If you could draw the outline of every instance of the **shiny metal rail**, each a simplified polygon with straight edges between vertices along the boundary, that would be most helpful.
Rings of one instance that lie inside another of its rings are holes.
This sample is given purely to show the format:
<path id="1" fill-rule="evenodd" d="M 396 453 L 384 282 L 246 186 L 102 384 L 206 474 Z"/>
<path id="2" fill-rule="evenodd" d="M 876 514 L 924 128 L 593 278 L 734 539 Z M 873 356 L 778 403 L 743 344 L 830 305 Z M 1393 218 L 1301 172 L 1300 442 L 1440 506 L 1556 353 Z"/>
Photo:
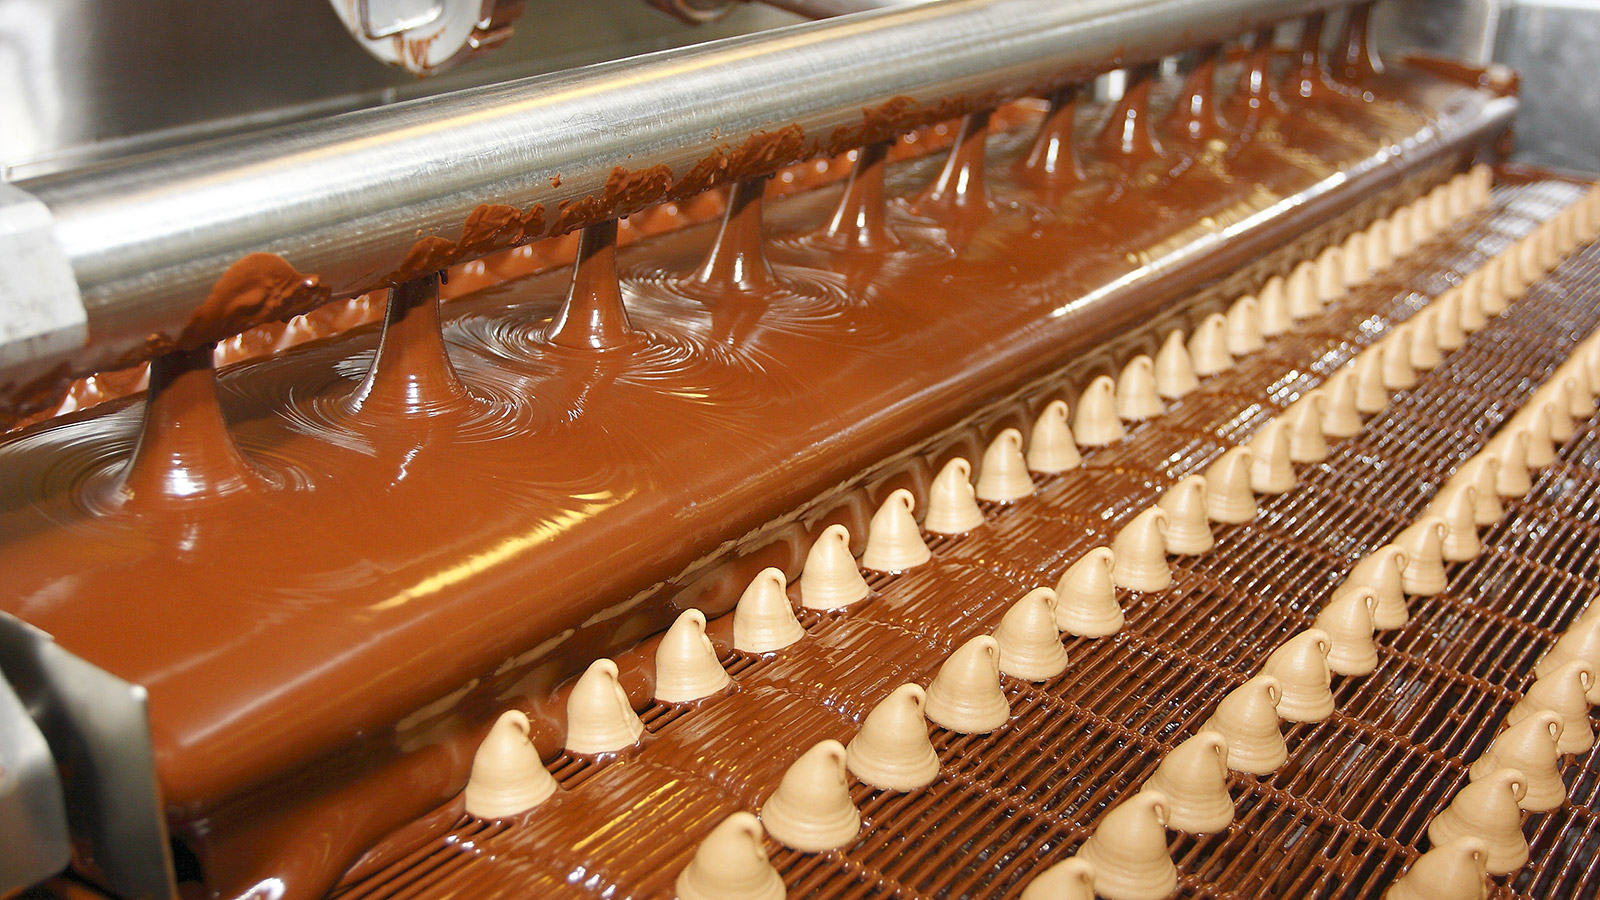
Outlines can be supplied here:
<path id="1" fill-rule="evenodd" d="M 817 153 L 836 151 L 992 103 L 1094 75 L 1109 67 L 1147 61 L 1266 25 L 1351 2 L 1340 0 L 944 0 L 813 23 L 319 120 L 18 184 L 49 213 L 48 228 L 38 228 L 40 205 L 15 205 L 26 227 L 8 230 L 0 215 L 0 285 L 22 301 L 0 306 L 0 395 L 11 396 L 43 372 L 87 372 L 128 363 L 183 333 L 228 268 L 250 253 L 277 253 L 300 272 L 319 277 L 333 297 L 350 296 L 384 283 L 423 236 L 459 240 L 468 216 L 483 203 L 513 206 L 528 216 L 527 239 L 633 211 L 709 183 L 754 176 Z M 246 309 L 229 312 L 222 325 L 237 332 L 263 317 Z M 30 241 L 26 259 L 3 245 L 14 233 Z M 34 278 L 66 270 L 71 278 Z"/>

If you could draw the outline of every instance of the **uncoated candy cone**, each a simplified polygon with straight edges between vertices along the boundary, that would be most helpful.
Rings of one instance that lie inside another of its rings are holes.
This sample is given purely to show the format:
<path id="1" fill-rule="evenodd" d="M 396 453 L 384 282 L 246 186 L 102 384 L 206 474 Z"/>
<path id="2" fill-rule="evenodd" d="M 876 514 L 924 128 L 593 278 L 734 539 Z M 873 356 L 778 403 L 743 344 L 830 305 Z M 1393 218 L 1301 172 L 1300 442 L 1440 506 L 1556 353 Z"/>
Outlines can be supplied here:
<path id="1" fill-rule="evenodd" d="M 1072 432 L 1068 424 L 1068 407 L 1064 401 L 1056 400 L 1048 404 L 1037 419 L 1031 433 L 1026 457 L 1029 470 L 1043 474 L 1054 474 L 1077 468 L 1081 463 L 1081 456 Z"/>
<path id="2" fill-rule="evenodd" d="M 736 812 L 723 821 L 703 840 L 689 864 L 676 878 L 675 889 L 679 900 L 784 900 L 786 889 L 783 880 L 768 858 L 762 840 L 762 827 L 756 817 L 746 812 Z"/>
<path id="3" fill-rule="evenodd" d="M 571 753 L 585 755 L 614 752 L 637 744 L 644 729 L 625 692 L 618 681 L 618 668 L 611 659 L 601 659 L 594 662 L 572 687 L 567 704 L 567 728 L 566 749 Z"/>
<path id="4" fill-rule="evenodd" d="M 1049 588 L 1037 588 L 1018 600 L 1005 614 L 993 633 L 999 652 L 999 669 L 1005 674 L 1027 681 L 1044 682 L 1061 674 L 1067 668 L 1068 658 L 1055 623 L 1055 592 Z"/>
<path id="5" fill-rule="evenodd" d="M 871 590 L 862 576 L 849 548 L 850 536 L 846 526 L 835 524 L 827 527 L 810 548 L 799 582 L 800 603 L 807 608 L 827 610 L 844 608 L 867 597 Z M 782 576 L 779 571 L 780 593 Z"/>
<path id="6" fill-rule="evenodd" d="M 776 790 L 760 809 L 761 822 L 772 837 L 792 849 L 812 853 L 840 848 L 853 842 L 860 830 L 861 820 L 849 794 L 846 767 L 846 748 L 837 741 L 825 740 L 814 745 L 786 770 Z"/>
<path id="7" fill-rule="evenodd" d="M 518 815 L 539 805 L 554 793 L 558 785 L 542 764 L 539 753 L 529 739 L 530 724 L 524 713 L 514 710 L 501 714 L 477 749 L 464 795 L 465 810 L 469 815 L 482 819 L 500 819 Z"/>
<path id="8" fill-rule="evenodd" d="M 1406 551 L 1406 561 L 1401 573 L 1405 593 L 1416 596 L 1426 596 L 1436 594 L 1444 590 L 1447 584 L 1447 574 L 1444 568 L 1443 542 L 1446 531 L 1446 523 L 1437 516 L 1424 515 L 1396 537 L 1394 543 Z"/>
<path id="9" fill-rule="evenodd" d="M 1023 437 L 1017 429 L 1007 428 L 998 434 L 985 451 L 976 487 L 976 496 L 983 500 L 997 502 L 1011 502 L 1033 494 L 1034 488 L 1022 450 Z"/>
<path id="10" fill-rule="evenodd" d="M 1062 574 L 1056 585 L 1056 625 L 1059 630 L 1082 637 L 1101 637 L 1116 633 L 1123 626 L 1124 616 L 1117 602 L 1112 574 L 1114 559 L 1112 549 L 1097 547 L 1089 551 Z"/>
<path id="11" fill-rule="evenodd" d="M 1539 469 L 1549 466 L 1555 461 L 1554 444 L 1551 425 L 1554 409 L 1553 404 L 1547 401 L 1535 402 L 1531 409 L 1525 408 L 1520 416 L 1522 426 L 1530 436 L 1525 454 L 1526 465 L 1531 469 Z"/>
<path id="12" fill-rule="evenodd" d="M 1328 459 L 1329 450 L 1321 428 L 1326 400 L 1320 392 L 1310 392 L 1291 405 L 1283 415 L 1289 433 L 1289 457 L 1292 462 L 1305 463 L 1317 463 Z"/>
<path id="13" fill-rule="evenodd" d="M 1330 245 L 1318 254 L 1316 261 L 1316 284 L 1318 299 L 1324 304 L 1332 302 L 1342 297 L 1346 290 L 1344 271 L 1343 250 L 1337 245 Z"/>
<path id="14" fill-rule="evenodd" d="M 923 540 L 912 512 L 915 501 L 909 490 L 897 489 L 891 493 L 874 515 L 869 525 L 867 544 L 861 560 L 862 567 L 882 572 L 902 572 L 923 564 L 931 558 L 931 554 Z"/>
<path id="15" fill-rule="evenodd" d="M 1469 779 L 1478 781 L 1503 768 L 1518 769 L 1526 775 L 1526 793 L 1520 802 L 1522 809 L 1533 812 L 1545 812 L 1559 807 L 1566 798 L 1566 789 L 1558 769 L 1559 757 L 1558 745 L 1563 729 L 1561 716 L 1551 710 L 1535 713 L 1510 726 L 1496 737 L 1485 752 L 1469 767 Z"/>
<path id="16" fill-rule="evenodd" d="M 1198 379 L 1181 331 L 1175 330 L 1168 333 L 1155 359 L 1154 370 L 1157 389 L 1160 396 L 1167 399 L 1178 399 L 1190 393 L 1198 387 Z"/>
<path id="17" fill-rule="evenodd" d="M 1383 272 L 1393 264 L 1394 257 L 1390 247 L 1389 232 L 1389 223 L 1382 218 L 1370 224 L 1365 233 L 1367 238 L 1365 249 L 1369 265 L 1374 273 Z"/>
<path id="18" fill-rule="evenodd" d="M 1166 754 L 1141 791 L 1157 790 L 1169 799 L 1168 828 L 1192 834 L 1216 833 L 1225 830 L 1234 819 L 1235 809 L 1227 788 L 1227 746 L 1221 735 L 1215 732 L 1203 731 L 1182 742 Z"/>
<path id="19" fill-rule="evenodd" d="M 1079 444 L 1083 446 L 1098 447 L 1107 446 L 1121 440 L 1126 432 L 1118 414 L 1115 385 L 1109 376 L 1099 376 L 1092 380 L 1081 396 L 1075 415 L 1072 430 Z"/>
<path id="20" fill-rule="evenodd" d="M 1526 427 L 1513 425 L 1511 430 L 1497 438 L 1486 452 L 1495 455 L 1499 464 L 1496 479 L 1496 493 L 1502 498 L 1519 498 L 1524 496 L 1533 488 L 1527 461 L 1527 452 L 1530 442 L 1530 433 Z"/>
<path id="21" fill-rule="evenodd" d="M 1290 441 L 1287 423 L 1280 418 L 1268 422 L 1251 440 L 1249 446 L 1252 454 L 1251 487 L 1254 492 L 1261 494 L 1280 494 L 1292 489 L 1296 480 L 1289 453 Z"/>
<path id="22" fill-rule="evenodd" d="M 1130 590 L 1148 592 L 1164 590 L 1171 584 L 1172 578 L 1166 558 L 1165 536 L 1168 523 L 1168 514 L 1157 505 L 1142 512 L 1120 530 L 1113 540 L 1112 549 L 1114 561 L 1112 575 L 1115 585 Z"/>
<path id="23" fill-rule="evenodd" d="M 1022 892 L 1020 900 L 1095 900 L 1094 868 L 1088 861 L 1073 857 L 1053 865 L 1031 880 Z"/>
<path id="24" fill-rule="evenodd" d="M 1009 704 L 999 682 L 999 646 L 992 636 L 982 635 L 970 639 L 947 658 L 926 691 L 926 715 L 933 722 L 957 733 L 988 733 L 1002 726 L 1010 716 Z"/>
<path id="25" fill-rule="evenodd" d="M 1595 736 L 1590 721 L 1587 694 L 1595 690 L 1595 668 L 1585 661 L 1573 660 L 1538 678 L 1523 697 L 1513 706 L 1506 716 L 1506 724 L 1514 724 L 1540 712 L 1549 711 L 1561 716 L 1563 726 L 1557 749 L 1564 754 L 1584 754 L 1594 746 Z"/>
<path id="26" fill-rule="evenodd" d="M 970 480 L 970 465 L 965 459 L 957 458 L 949 461 L 940 471 L 930 487 L 928 506 L 923 526 L 929 532 L 935 534 L 962 534 L 972 531 L 984 523 L 983 514 L 977 502 L 976 492 Z"/>
<path id="27" fill-rule="evenodd" d="M 1397 259 L 1405 257 L 1414 249 L 1413 236 L 1410 221 L 1410 211 L 1408 207 L 1401 207 L 1389 215 L 1387 232 L 1389 243 L 1388 248 L 1391 256 Z"/>
<path id="28" fill-rule="evenodd" d="M 664 635 L 656 650 L 655 663 L 656 676 L 655 699 L 665 703 L 686 703 L 716 694 L 732 683 L 718 659 L 711 640 L 705 635 L 705 616 L 699 609 L 690 609 L 683 612 Z"/>
<path id="29" fill-rule="evenodd" d="M 1446 561 L 1466 561 L 1476 558 L 1481 552 L 1482 546 L 1477 533 L 1477 488 L 1470 484 L 1462 483 L 1446 486 L 1428 507 L 1428 513 L 1439 517 L 1446 525 L 1445 537 L 1441 546 L 1442 555 Z"/>
<path id="30" fill-rule="evenodd" d="M 1569 374 L 1559 372 L 1539 392 L 1550 405 L 1549 421 L 1550 433 L 1553 441 L 1559 444 L 1571 438 L 1576 431 L 1571 410 L 1573 394 L 1578 390 L 1576 378 Z"/>
<path id="31" fill-rule="evenodd" d="M 1409 619 L 1404 590 L 1403 570 L 1409 558 L 1404 548 L 1392 543 L 1380 547 L 1358 561 L 1344 581 L 1333 592 L 1334 599 L 1352 591 L 1370 589 L 1377 598 L 1372 617 L 1376 630 L 1390 630 L 1403 627 Z"/>
<path id="32" fill-rule="evenodd" d="M 1207 484 L 1204 475 L 1188 475 L 1181 479 L 1161 496 L 1158 505 L 1167 513 L 1168 519 L 1165 540 L 1166 552 L 1178 555 L 1199 555 L 1212 549 L 1215 542 L 1208 523 L 1206 507 Z"/>
<path id="33" fill-rule="evenodd" d="M 1328 660 L 1333 643 L 1326 631 L 1313 627 L 1291 637 L 1272 652 L 1261 668 L 1261 673 L 1278 679 L 1282 691 L 1277 707 L 1278 717 L 1295 722 L 1321 722 L 1331 715 L 1335 707 L 1331 689 L 1331 671 Z"/>
<path id="34" fill-rule="evenodd" d="M 1527 863 L 1530 849 L 1522 830 L 1522 814 L 1518 804 L 1526 793 L 1524 773 L 1512 768 L 1502 768 L 1478 781 L 1469 783 L 1459 791 L 1446 809 L 1433 818 L 1427 829 L 1431 845 L 1442 846 L 1460 838 L 1475 838 L 1482 842 L 1486 851 L 1486 870 L 1492 874 L 1509 874 Z"/>
<path id="35" fill-rule="evenodd" d="M 847 747 L 847 765 L 860 781 L 877 789 L 904 792 L 919 789 L 933 782 L 939 775 L 939 762 L 928 735 L 924 713 L 925 691 L 917 684 L 905 684 L 897 688 L 875 706 Z"/>
<path id="36" fill-rule="evenodd" d="M 1432 305 L 1436 309 L 1434 342 L 1438 349 L 1446 352 L 1458 349 L 1465 343 L 1466 336 L 1463 326 L 1463 307 L 1462 292 L 1459 287 L 1452 287 L 1444 292 Z"/>
<path id="37" fill-rule="evenodd" d="M 1257 294 L 1259 332 L 1266 337 L 1280 336 L 1293 328 L 1293 317 L 1290 311 L 1287 289 L 1284 278 L 1272 275 Z"/>
<path id="38" fill-rule="evenodd" d="M 1348 438 L 1359 434 L 1364 426 L 1357 400 L 1359 391 L 1357 374 L 1353 368 L 1347 367 L 1332 376 L 1323 390 L 1324 404 L 1320 426 L 1323 435 L 1333 438 Z"/>
<path id="39" fill-rule="evenodd" d="M 1265 342 L 1260 328 L 1258 303 L 1255 297 L 1247 295 L 1239 298 L 1230 306 L 1226 314 L 1226 343 L 1228 352 L 1235 357 L 1242 357 L 1259 351 L 1264 348 Z"/>
<path id="40" fill-rule="evenodd" d="M 1194 373 L 1200 377 L 1209 377 L 1227 371 L 1233 367 L 1234 361 L 1228 347 L 1228 326 L 1226 317 L 1219 312 L 1208 316 L 1202 321 L 1188 341 L 1187 348 Z"/>
<path id="41" fill-rule="evenodd" d="M 1156 387 L 1154 362 L 1149 356 L 1141 354 L 1131 358 L 1121 371 L 1116 384 L 1116 405 L 1119 418 L 1127 422 L 1135 422 L 1153 418 L 1162 414 L 1165 407 Z"/>
<path id="42" fill-rule="evenodd" d="M 1600 612 L 1592 608 L 1572 622 L 1535 666 L 1537 677 L 1544 678 L 1571 662 L 1582 661 L 1600 672 Z M 1590 704 L 1600 704 L 1600 686 L 1590 687 L 1586 695 Z"/>
<path id="43" fill-rule="evenodd" d="M 1241 446 L 1230 449 L 1207 467 L 1204 473 L 1206 488 L 1206 509 L 1208 518 L 1215 522 L 1237 524 L 1254 520 L 1258 510 L 1251 484 L 1251 474 L 1254 456 L 1250 448 Z"/>
<path id="44" fill-rule="evenodd" d="M 768 653 L 787 647 L 804 637 L 805 631 L 798 621 L 786 593 L 785 579 L 781 570 L 769 567 L 757 575 L 743 593 L 734 611 L 733 634 L 735 650 L 751 653 Z"/>
<path id="45" fill-rule="evenodd" d="M 1486 312 L 1482 304 L 1481 287 L 1482 275 L 1480 270 L 1469 275 L 1457 289 L 1459 300 L 1459 311 L 1458 322 L 1461 329 L 1467 333 L 1473 333 L 1485 327 L 1488 321 Z"/>
<path id="46" fill-rule="evenodd" d="M 1408 360 L 1415 371 L 1430 371 L 1438 366 L 1442 361 L 1442 354 L 1437 342 L 1438 316 L 1436 305 L 1430 305 L 1417 313 L 1415 317 L 1400 327 L 1396 332 L 1408 334 Z"/>
<path id="47" fill-rule="evenodd" d="M 1293 268 L 1287 280 L 1288 303 L 1291 315 L 1297 321 L 1306 319 L 1321 314 L 1323 310 L 1317 291 L 1315 264 L 1309 261 L 1302 261 Z"/>
<path id="48" fill-rule="evenodd" d="M 1382 361 L 1382 378 L 1384 387 L 1390 391 L 1413 388 L 1418 382 L 1411 360 L 1411 350 L 1412 340 L 1409 327 L 1405 324 L 1397 327 L 1377 345 Z"/>
<path id="49" fill-rule="evenodd" d="M 1450 485 L 1471 485 L 1475 490 L 1475 502 L 1473 510 L 1473 520 L 1476 525 L 1483 526 L 1495 523 L 1505 514 L 1497 488 L 1497 482 L 1500 463 L 1498 458 L 1488 453 L 1479 453 L 1467 461 L 1451 479 Z"/>
<path id="50" fill-rule="evenodd" d="M 1363 676 L 1371 673 L 1377 666 L 1376 648 L 1373 639 L 1373 614 L 1377 604 L 1376 593 L 1367 588 L 1358 588 L 1332 597 L 1316 617 L 1314 627 L 1325 632 L 1331 641 L 1327 663 L 1332 671 L 1342 675 Z"/>
<path id="51" fill-rule="evenodd" d="M 1464 837 L 1432 849 L 1418 858 L 1404 875 L 1393 883 L 1385 894 L 1385 900 L 1483 900 L 1489 895 L 1486 866 L 1487 850 L 1477 838 Z"/>
<path id="52" fill-rule="evenodd" d="M 1372 415 L 1383 411 L 1389 404 L 1389 389 L 1384 385 L 1383 372 L 1383 355 L 1379 347 L 1372 347 L 1360 353 L 1352 364 L 1357 380 L 1357 407 L 1361 413 Z"/>
<path id="53" fill-rule="evenodd" d="M 1215 732 L 1222 736 L 1228 746 L 1228 764 L 1231 769 L 1245 773 L 1263 775 L 1272 773 L 1287 760 L 1287 748 L 1279 728 L 1280 718 L 1276 709 L 1281 696 L 1281 685 L 1274 676 L 1264 674 L 1255 676 L 1223 697 L 1218 703 L 1214 713 L 1201 730 Z"/>
<path id="54" fill-rule="evenodd" d="M 1168 853 L 1166 835 L 1169 799 L 1159 791 L 1146 789 L 1108 810 L 1078 852 L 1077 857 L 1090 863 L 1094 869 L 1096 894 L 1109 900 L 1162 900 L 1173 893 L 1177 886 L 1177 871 Z"/>
<path id="55" fill-rule="evenodd" d="M 1363 283 L 1370 277 L 1371 272 L 1367 258 L 1367 247 L 1364 235 L 1359 232 L 1352 232 L 1341 245 L 1342 274 L 1345 285 L 1352 286 Z"/>

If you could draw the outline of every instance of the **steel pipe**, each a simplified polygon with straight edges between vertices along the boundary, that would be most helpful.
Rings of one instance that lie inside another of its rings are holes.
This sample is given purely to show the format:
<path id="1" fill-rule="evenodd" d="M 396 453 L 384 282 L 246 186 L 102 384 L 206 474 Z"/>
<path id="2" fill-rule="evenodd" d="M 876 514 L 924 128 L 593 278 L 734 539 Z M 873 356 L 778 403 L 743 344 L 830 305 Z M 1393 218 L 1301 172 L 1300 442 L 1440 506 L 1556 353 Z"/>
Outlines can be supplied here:
<path id="1" fill-rule="evenodd" d="M 78 296 L 49 295 L 60 308 L 81 302 L 86 336 L 63 349 L 59 340 L 6 340 L 0 326 L 0 394 L 15 398 L 41 379 L 126 365 L 165 347 L 200 343 L 394 280 L 413 267 L 486 255 L 502 246 L 610 218 L 723 181 L 762 174 L 817 153 L 837 151 L 994 103 L 1316 11 L 1346 5 L 1350 0 L 946 0 L 812 23 L 323 119 L 17 184 L 49 210 L 54 246 L 75 278 Z M 518 219 L 483 240 L 462 240 L 468 218 L 490 204 Z M 256 253 L 278 254 L 288 265 L 244 272 L 234 264 Z M 294 270 L 316 278 L 315 289 L 295 292 Z M 0 267 L 20 266 L 0 251 Z"/>

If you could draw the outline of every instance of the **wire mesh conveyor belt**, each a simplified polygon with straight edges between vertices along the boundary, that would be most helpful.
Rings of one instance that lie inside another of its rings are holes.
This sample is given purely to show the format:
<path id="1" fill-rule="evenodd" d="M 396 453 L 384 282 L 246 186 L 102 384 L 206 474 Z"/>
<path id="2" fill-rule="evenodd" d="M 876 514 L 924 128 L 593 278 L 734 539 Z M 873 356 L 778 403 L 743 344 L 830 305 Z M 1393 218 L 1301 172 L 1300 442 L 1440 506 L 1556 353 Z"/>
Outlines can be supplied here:
<path id="1" fill-rule="evenodd" d="M 1283 639 L 1302 629 L 1354 563 L 1413 521 L 1456 466 L 1481 448 L 1600 319 L 1600 246 L 1587 246 L 1568 258 L 1351 438 L 1334 442 L 1327 461 L 1301 469 L 1295 489 L 1263 500 L 1254 522 L 1217 526 L 1214 551 L 1174 561 L 1174 586 L 1156 594 L 1121 594 L 1128 625 L 1108 639 L 1068 638 L 1069 670 L 1043 685 L 1005 679 L 1013 718 L 987 736 L 932 730 L 942 774 L 928 789 L 907 794 L 851 789 L 867 827 L 843 850 L 804 855 L 767 840 L 791 897 L 1015 897 L 1033 874 L 1072 853 L 1107 808 L 1147 779 L 1165 752 L 1198 729 L 1221 696 L 1244 681 Z M 988 525 L 960 538 L 934 537 L 932 565 L 873 580 L 874 600 L 840 613 L 806 615 L 809 639 L 782 654 L 728 660 L 738 689 L 696 708 L 652 706 L 643 717 L 650 735 L 642 751 L 600 764 L 564 755 L 550 768 L 568 791 L 521 822 L 458 821 L 451 832 L 339 890 L 341 899 L 443 897 L 500 884 L 547 897 L 667 897 L 696 840 L 656 830 L 656 816 L 703 806 L 706 829 L 734 809 L 754 809 L 772 786 L 747 778 L 740 760 L 797 754 L 821 738 L 848 739 L 865 710 L 895 684 L 927 681 L 953 647 L 993 626 L 1010 603 L 1110 537 L 1184 473 L 1198 471 L 1449 286 L 1578 195 L 1570 183 L 1535 181 L 1498 187 L 1489 210 L 1415 252 L 1388 272 L 1140 426 L 1121 444 L 1086 452 L 1083 468 L 1038 479 L 1036 494 L 1006 507 L 987 506 Z M 1467 781 L 1467 765 L 1487 747 L 1505 713 L 1533 680 L 1533 664 L 1600 588 L 1600 430 L 1591 419 L 1557 450 L 1557 459 L 1483 536 L 1484 553 L 1451 567 L 1445 592 L 1412 600 L 1409 623 L 1378 635 L 1378 670 L 1363 678 L 1335 678 L 1336 714 L 1321 723 L 1288 725 L 1289 761 L 1270 776 L 1229 775 L 1238 816 L 1225 833 L 1171 837 L 1182 898 L 1377 897 L 1427 845 L 1426 824 Z M 1600 750 L 1560 760 L 1569 798 L 1553 812 L 1524 815 L 1532 858 L 1515 874 L 1494 879 L 1496 898 L 1593 897 L 1600 888 Z M 676 745 L 704 765 L 694 772 L 664 765 L 659 747 Z M 553 823 L 592 823 L 580 846 L 555 842 Z M 815 667 L 827 667 L 833 689 L 821 690 Z"/>

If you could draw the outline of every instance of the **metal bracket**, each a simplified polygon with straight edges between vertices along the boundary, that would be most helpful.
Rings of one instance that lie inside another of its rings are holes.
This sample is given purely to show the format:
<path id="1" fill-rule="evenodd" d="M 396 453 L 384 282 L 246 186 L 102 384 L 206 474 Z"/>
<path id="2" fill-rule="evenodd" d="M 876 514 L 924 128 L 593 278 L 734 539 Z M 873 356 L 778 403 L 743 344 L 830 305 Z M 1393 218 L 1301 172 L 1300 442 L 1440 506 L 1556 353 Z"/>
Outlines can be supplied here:
<path id="1" fill-rule="evenodd" d="M 77 862 L 80 872 L 130 900 L 177 900 L 176 884 L 148 722 L 145 689 L 105 672 L 61 647 L 48 633 L 0 611 L 0 670 L 13 686 L 33 718 L 60 767 L 68 830 L 79 852 Z"/>
<path id="2" fill-rule="evenodd" d="M 6 680 L 0 677 L 0 834 L 6 835 L 4 848 L 0 852 L 0 897 L 25 888 L 66 868 L 70 854 L 62 789 L 55 762 L 48 745 L 25 706 Z"/>
<path id="3" fill-rule="evenodd" d="M 12 185 L 0 181 L 0 297 L 5 298 L 0 308 L 0 368 L 38 357 L 79 349 L 87 342 L 87 316 L 71 264 L 54 237 L 54 219 L 49 209 L 32 195 Z"/>

